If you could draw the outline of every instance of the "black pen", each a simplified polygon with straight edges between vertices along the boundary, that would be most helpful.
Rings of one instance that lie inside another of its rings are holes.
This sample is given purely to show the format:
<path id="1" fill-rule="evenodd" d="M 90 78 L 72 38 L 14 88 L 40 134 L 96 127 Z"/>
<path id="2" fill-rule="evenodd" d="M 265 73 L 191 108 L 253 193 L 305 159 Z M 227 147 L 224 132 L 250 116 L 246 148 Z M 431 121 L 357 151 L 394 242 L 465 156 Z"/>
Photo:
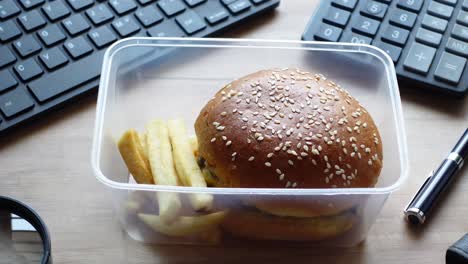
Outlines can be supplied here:
<path id="1" fill-rule="evenodd" d="M 431 173 L 412 200 L 404 210 L 404 214 L 407 221 L 413 224 L 423 224 L 425 221 L 428 214 L 440 195 L 446 188 L 457 173 L 462 167 L 465 159 L 468 153 L 468 127 L 447 157 L 438 168 L 437 170 L 431 172 Z"/>

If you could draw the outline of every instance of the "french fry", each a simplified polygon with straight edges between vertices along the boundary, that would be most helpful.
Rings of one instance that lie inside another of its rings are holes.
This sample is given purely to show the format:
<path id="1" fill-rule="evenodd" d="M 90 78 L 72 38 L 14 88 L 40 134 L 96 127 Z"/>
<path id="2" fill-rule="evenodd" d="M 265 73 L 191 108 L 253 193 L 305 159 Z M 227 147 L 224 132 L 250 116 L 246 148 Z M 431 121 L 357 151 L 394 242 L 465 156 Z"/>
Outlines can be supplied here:
<path id="1" fill-rule="evenodd" d="M 162 220 L 160 216 L 147 214 L 138 214 L 138 217 L 147 225 L 155 231 L 169 236 L 182 237 L 200 234 L 203 232 L 213 231 L 223 220 L 226 214 L 226 213 L 222 211 L 205 215 L 197 216 L 182 216 L 178 218 L 172 224 L 167 224 Z"/>
<path id="2" fill-rule="evenodd" d="M 138 133 L 134 129 L 130 129 L 123 134 L 118 143 L 118 148 L 125 163 L 129 171 L 135 179 L 136 182 L 140 184 L 153 184 L 154 182 L 148 158 L 141 143 Z"/>
<path id="3" fill-rule="evenodd" d="M 148 157 L 148 153 L 147 138 L 145 133 L 139 133 L 139 137 L 141 144 L 143 148 L 144 154 L 145 152 L 146 157 Z"/>
<path id="4" fill-rule="evenodd" d="M 171 146 L 166 122 L 160 120 L 156 120 L 148 123 L 146 130 L 146 135 L 148 151 L 148 155 L 151 169 L 155 183 L 159 185 L 164 185 L 177 186 L 179 182 L 176 172 L 174 168 L 174 163 L 172 155 Z M 182 207 L 181 202 L 177 193 L 159 192 L 157 194 L 159 209 L 159 215 L 164 222 L 169 223 L 175 220 L 178 216 Z"/>
<path id="5" fill-rule="evenodd" d="M 179 120 L 172 120 L 168 121 L 169 135 L 172 144 L 175 168 L 182 182 L 185 186 L 200 187 L 207 187 L 207 184 L 197 163 L 190 144 L 183 121 Z M 209 194 L 191 194 L 189 197 L 192 207 L 196 210 L 207 210 L 211 208 L 213 201 L 213 196 Z"/>
<path id="6" fill-rule="evenodd" d="M 195 136 L 191 136 L 190 138 L 189 136 L 189 140 L 191 147 L 191 148 L 196 159 L 200 158 L 199 157 L 198 146 L 198 141 L 196 137 Z"/>

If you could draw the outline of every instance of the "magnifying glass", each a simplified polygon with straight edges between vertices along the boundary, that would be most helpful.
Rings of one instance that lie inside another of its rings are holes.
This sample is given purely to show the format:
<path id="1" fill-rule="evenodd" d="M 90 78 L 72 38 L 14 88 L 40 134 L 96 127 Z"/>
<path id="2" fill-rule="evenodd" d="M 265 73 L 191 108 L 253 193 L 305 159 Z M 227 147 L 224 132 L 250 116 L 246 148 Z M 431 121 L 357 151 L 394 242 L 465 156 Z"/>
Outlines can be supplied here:
<path id="1" fill-rule="evenodd" d="M 0 264 L 14 263 L 17 264 L 52 264 L 51 249 L 51 243 L 47 227 L 39 216 L 33 209 L 21 202 L 7 197 L 0 196 Z"/>

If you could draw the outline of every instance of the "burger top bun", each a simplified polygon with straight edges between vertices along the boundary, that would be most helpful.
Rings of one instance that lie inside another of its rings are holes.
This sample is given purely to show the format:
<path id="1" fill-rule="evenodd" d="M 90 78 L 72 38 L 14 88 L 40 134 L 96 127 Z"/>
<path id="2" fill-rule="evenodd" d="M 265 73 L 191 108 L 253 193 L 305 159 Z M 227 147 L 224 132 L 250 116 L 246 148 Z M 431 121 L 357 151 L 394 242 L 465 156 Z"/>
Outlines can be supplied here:
<path id="1" fill-rule="evenodd" d="M 216 187 L 271 188 L 340 188 L 373 187 L 376 183 L 382 167 L 382 145 L 378 129 L 366 109 L 341 86 L 319 74 L 315 74 L 295 69 L 283 69 L 281 70 L 263 70 L 238 79 L 222 88 L 202 109 L 195 123 L 195 129 L 199 144 L 199 153 L 206 161 L 206 165 L 217 178 Z"/>

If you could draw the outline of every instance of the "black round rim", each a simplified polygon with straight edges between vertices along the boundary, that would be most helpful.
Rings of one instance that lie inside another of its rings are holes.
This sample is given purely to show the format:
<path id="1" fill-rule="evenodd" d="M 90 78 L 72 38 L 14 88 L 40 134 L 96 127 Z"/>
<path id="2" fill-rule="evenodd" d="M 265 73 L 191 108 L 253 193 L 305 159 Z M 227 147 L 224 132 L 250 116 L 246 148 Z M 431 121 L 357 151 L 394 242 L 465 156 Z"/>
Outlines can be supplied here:
<path id="1" fill-rule="evenodd" d="M 0 196 L 0 208 L 8 210 L 8 211 L 21 217 L 30 223 L 39 233 L 41 237 L 43 245 L 43 256 L 40 264 L 52 264 L 51 251 L 51 242 L 48 230 L 45 224 L 38 214 L 30 207 L 25 204 L 21 202 L 8 197 Z"/>

